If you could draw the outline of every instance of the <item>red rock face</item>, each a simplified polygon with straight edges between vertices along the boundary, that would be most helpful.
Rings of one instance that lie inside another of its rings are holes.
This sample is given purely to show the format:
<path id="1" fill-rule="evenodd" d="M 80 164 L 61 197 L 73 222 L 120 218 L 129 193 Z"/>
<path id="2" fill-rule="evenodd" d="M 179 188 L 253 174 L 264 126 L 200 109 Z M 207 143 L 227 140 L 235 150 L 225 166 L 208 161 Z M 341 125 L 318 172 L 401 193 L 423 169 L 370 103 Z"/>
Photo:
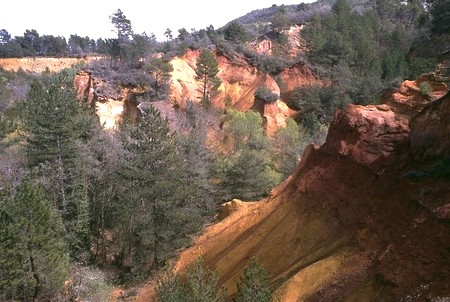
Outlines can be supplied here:
<path id="1" fill-rule="evenodd" d="M 76 90 L 76 94 L 79 99 L 86 97 L 88 103 L 92 104 L 92 103 L 94 99 L 94 86 L 93 79 L 90 72 L 83 70 L 79 70 L 81 71 L 78 71 L 74 79 L 74 85 Z"/>
<path id="2" fill-rule="evenodd" d="M 276 81 L 269 75 L 250 65 L 245 58 L 239 57 L 229 58 L 224 55 L 216 54 L 219 67 L 218 76 L 222 82 L 218 94 L 213 97 L 212 102 L 213 106 L 221 109 L 225 108 L 225 99 L 230 99 L 232 108 L 240 111 L 255 110 L 263 116 L 268 135 L 272 135 L 279 128 L 285 126 L 285 120 L 296 114 L 285 105 L 291 91 L 299 87 L 310 86 L 315 84 L 322 85 L 322 81 L 314 76 L 313 72 L 304 65 L 300 64 L 291 67 L 279 74 L 282 84 L 280 88 Z M 79 71 L 74 82 L 77 91 L 77 95 L 81 98 L 85 97 L 90 104 L 99 108 L 98 114 L 108 127 L 114 127 L 116 122 L 133 110 L 129 110 L 133 102 L 131 98 L 133 92 L 125 88 L 121 88 L 119 93 L 104 81 L 100 79 L 93 78 L 88 71 Z M 171 62 L 173 68 L 169 99 L 172 104 L 184 108 L 187 101 L 199 102 L 201 98 L 200 85 L 195 73 L 196 64 L 200 51 L 189 50 L 184 56 L 174 58 Z M 254 93 L 260 86 L 265 86 L 273 92 L 283 97 L 273 105 L 259 106 L 262 104 L 255 104 Z M 100 94 L 99 91 L 106 91 Z M 122 105 L 123 110 L 119 110 Z"/>
<path id="3" fill-rule="evenodd" d="M 450 107 L 450 95 L 445 84 L 435 81 L 432 74 L 414 81 L 406 81 L 400 88 L 385 95 L 384 104 L 377 106 L 348 106 L 346 110 L 337 113 L 331 125 L 326 142 L 318 149 L 312 151 L 307 160 L 292 178 L 284 192 L 287 199 L 296 199 L 300 204 L 320 202 L 320 211 L 329 216 L 330 223 L 338 223 L 341 233 L 351 230 L 356 233 L 351 244 L 357 245 L 359 255 L 364 255 L 365 259 L 351 267 L 345 265 L 341 268 L 347 276 L 336 276 L 333 282 L 341 282 L 342 288 L 338 290 L 331 284 L 312 295 L 312 301 L 329 301 L 344 297 L 355 298 L 365 301 L 376 301 L 380 299 L 398 301 L 402 298 L 412 297 L 414 301 L 439 297 L 448 297 L 450 293 L 450 259 L 446 255 L 450 246 L 450 228 L 448 224 L 450 203 Z M 420 91 L 419 86 L 425 79 L 432 85 L 431 96 L 424 96 Z M 367 289 L 367 284 L 384 292 L 378 296 L 373 296 Z"/>
<path id="4" fill-rule="evenodd" d="M 335 117 L 331 125 L 323 150 L 333 154 L 338 154 L 350 158 L 360 164 L 379 172 L 397 160 L 400 153 L 407 143 L 409 131 L 409 119 L 397 116 L 390 106 L 385 105 L 373 106 L 363 106 L 349 105 L 346 110 L 337 112 Z"/>
<path id="5" fill-rule="evenodd" d="M 281 81 L 280 89 L 284 100 L 289 103 L 291 101 L 292 93 L 298 88 L 306 87 L 310 87 L 315 85 L 322 86 L 326 83 L 316 76 L 313 71 L 304 64 L 299 63 L 286 69 L 280 73 L 279 77 Z"/>
<path id="6" fill-rule="evenodd" d="M 418 89 L 421 80 L 405 82 L 400 88 L 385 95 L 384 104 L 376 106 L 351 106 L 335 115 L 325 144 L 320 147 L 308 147 L 294 175 L 272 191 L 271 197 L 260 202 L 247 204 L 237 202 L 221 221 L 209 227 L 193 246 L 181 254 L 175 266 L 179 272 L 198 256 L 202 256 L 208 266 L 218 270 L 221 284 L 227 288 L 231 297 L 236 291 L 236 285 L 243 267 L 250 257 L 255 256 L 269 272 L 280 301 L 439 301 L 450 296 L 450 185 L 450 96 L 445 85 L 434 81 L 428 76 L 432 88 L 431 96 L 424 96 Z M 136 301 L 148 301 L 151 295 L 145 288 Z"/>
<path id="7" fill-rule="evenodd" d="M 450 157 L 450 95 L 448 92 L 446 95 L 437 101 L 428 105 L 415 117 L 411 121 L 411 132 L 410 136 L 411 142 L 411 146 L 414 159 L 422 161 L 431 160 L 438 158 L 446 158 Z"/>

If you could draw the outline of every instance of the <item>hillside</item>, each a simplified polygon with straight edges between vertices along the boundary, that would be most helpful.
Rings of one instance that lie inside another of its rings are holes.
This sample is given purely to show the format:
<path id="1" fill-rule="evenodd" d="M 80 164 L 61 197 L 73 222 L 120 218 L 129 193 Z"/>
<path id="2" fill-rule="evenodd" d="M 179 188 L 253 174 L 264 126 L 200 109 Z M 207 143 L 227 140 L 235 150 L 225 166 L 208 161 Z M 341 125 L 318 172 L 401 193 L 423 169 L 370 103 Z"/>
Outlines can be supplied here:
<path id="1" fill-rule="evenodd" d="M 205 302 L 206 298 L 193 298 L 198 290 L 207 290 L 211 301 L 234 301 L 242 292 L 241 279 L 250 262 L 259 261 L 261 275 L 269 274 L 268 278 L 256 281 L 257 294 L 274 290 L 274 301 L 417 301 L 442 302 L 450 299 L 450 228 L 449 179 L 450 145 L 449 46 L 448 1 L 411 1 L 321 0 L 314 3 L 258 9 L 219 28 L 180 29 L 177 35 L 167 30 L 165 42 L 158 42 L 153 35 L 134 33 L 131 22 L 119 8 L 109 19 L 118 36 L 110 39 L 93 39 L 72 34 L 68 40 L 27 30 L 23 36 L 11 37 L 5 29 L 0 30 L 0 251 L 0 301 L 157 301 L 155 290 L 167 283 L 168 299 L 160 297 L 160 302 Z M 191 264 L 197 265 L 203 261 L 206 266 L 193 267 L 204 276 L 193 276 Z M 226 288 L 226 298 L 220 300 L 218 287 Z"/>
<path id="2" fill-rule="evenodd" d="M 216 52 L 215 57 L 218 62 L 220 71 L 218 75 L 222 83 L 212 101 L 213 107 L 223 110 L 225 106 L 225 99 L 229 98 L 229 107 L 245 112 L 251 109 L 257 110 L 266 121 L 266 129 L 270 135 L 274 134 L 278 128 L 285 127 L 285 119 L 296 116 L 295 112 L 288 108 L 289 96 L 295 89 L 306 88 L 316 85 L 323 85 L 323 81 L 313 73 L 311 69 L 300 63 L 291 66 L 280 73 L 278 83 L 273 77 L 253 66 L 244 58 L 237 56 L 231 59 L 224 55 Z M 96 75 L 88 71 L 80 70 L 75 78 L 75 84 L 79 97 L 85 96 L 88 102 L 97 108 L 97 112 L 100 118 L 100 122 L 107 128 L 114 128 L 120 120 L 130 118 L 135 120 L 137 115 L 136 109 L 139 104 L 138 97 L 145 93 L 150 88 L 140 87 L 132 87 L 121 86 L 119 94 L 111 81 Z M 187 101 L 200 102 L 201 94 L 198 88 L 199 82 L 195 73 L 195 64 L 201 51 L 189 51 L 181 57 L 175 57 L 169 62 L 172 66 L 169 101 L 170 105 L 185 109 Z M 278 95 L 284 96 L 271 105 L 258 104 L 254 96 L 256 90 L 261 86 L 265 86 Z"/>
<path id="3" fill-rule="evenodd" d="M 194 246 L 182 252 L 174 266 L 179 273 L 198 256 L 202 256 L 208 266 L 219 271 L 219 282 L 227 288 L 230 296 L 236 293 L 236 282 L 250 257 L 255 256 L 268 270 L 280 301 L 440 301 L 449 295 L 450 262 L 448 255 L 450 230 L 448 225 L 449 213 L 448 167 L 450 148 L 448 136 L 450 101 L 447 87 L 437 81 L 432 75 L 404 83 L 400 88 L 384 96 L 383 104 L 375 106 L 350 106 L 345 110 L 337 113 L 331 125 L 326 142 L 321 146 L 309 146 L 294 174 L 281 185 L 274 189 L 270 197 L 254 204 L 233 200 L 222 207 L 221 221 L 209 227 L 196 240 Z M 152 301 L 153 283 L 140 291 L 136 301 Z M 423 80 L 431 83 L 433 90 L 431 98 L 423 98 L 418 88 Z"/>

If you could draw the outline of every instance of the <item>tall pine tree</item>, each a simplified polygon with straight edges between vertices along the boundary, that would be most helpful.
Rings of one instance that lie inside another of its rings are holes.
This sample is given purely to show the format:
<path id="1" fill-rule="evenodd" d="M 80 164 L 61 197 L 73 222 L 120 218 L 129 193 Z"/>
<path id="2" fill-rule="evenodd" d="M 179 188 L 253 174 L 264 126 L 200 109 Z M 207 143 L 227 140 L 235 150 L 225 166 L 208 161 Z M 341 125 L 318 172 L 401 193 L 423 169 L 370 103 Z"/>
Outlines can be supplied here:
<path id="1" fill-rule="evenodd" d="M 57 212 L 53 211 L 51 201 L 46 197 L 42 187 L 26 179 L 20 186 L 12 198 L 5 198 L 0 205 L 0 213 L 2 213 L 0 220 L 0 284 L 1 300 L 41 301 L 49 300 L 61 291 L 68 272 L 68 257 L 62 237 L 62 228 L 61 220 Z"/>
<path id="2" fill-rule="evenodd" d="M 151 107 L 143 111 L 141 121 L 136 125 L 125 124 L 121 129 L 121 133 L 125 154 L 120 173 L 121 183 L 117 208 L 118 242 L 120 252 L 118 256 L 120 266 L 125 273 L 129 273 L 132 278 L 145 276 L 150 269 L 160 267 L 167 258 L 171 256 L 176 249 L 188 242 L 187 234 L 194 231 L 191 227 L 197 216 L 186 196 L 188 182 L 183 178 L 185 166 L 177 150 L 174 136 L 170 132 L 167 121 L 163 119 L 155 108 Z"/>
<path id="3" fill-rule="evenodd" d="M 218 63 L 213 53 L 206 49 L 201 52 L 196 64 L 196 68 L 195 71 L 198 79 L 201 83 L 202 101 L 206 106 L 210 105 L 212 96 L 217 91 L 221 84 L 221 80 L 217 76 L 219 69 Z"/>
<path id="4" fill-rule="evenodd" d="M 87 168 L 86 164 L 80 155 L 81 147 L 86 140 L 90 137 L 90 133 L 96 123 L 93 114 L 81 103 L 77 102 L 72 80 L 67 73 L 61 73 L 49 79 L 46 84 L 36 80 L 32 84 L 25 103 L 23 116 L 25 128 L 27 135 L 27 155 L 29 168 L 37 170 L 41 180 L 54 201 L 55 206 L 61 212 L 66 232 L 66 239 L 70 244 L 71 250 L 74 255 L 87 249 L 89 245 L 88 241 L 89 227 L 89 210 Z"/>

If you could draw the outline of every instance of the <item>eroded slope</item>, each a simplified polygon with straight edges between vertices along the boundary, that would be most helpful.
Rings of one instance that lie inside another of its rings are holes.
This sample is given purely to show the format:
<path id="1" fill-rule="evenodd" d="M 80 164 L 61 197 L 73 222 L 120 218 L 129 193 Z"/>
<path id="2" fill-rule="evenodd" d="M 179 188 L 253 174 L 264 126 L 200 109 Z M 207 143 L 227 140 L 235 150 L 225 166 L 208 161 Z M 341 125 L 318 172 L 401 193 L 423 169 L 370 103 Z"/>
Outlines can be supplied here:
<path id="1" fill-rule="evenodd" d="M 219 272 L 221 282 L 228 290 L 231 298 L 236 291 L 236 282 L 250 257 L 256 256 L 270 273 L 276 293 L 281 301 L 397 301 L 438 300 L 439 297 L 450 297 L 450 189 L 448 185 L 450 180 L 450 97 L 445 86 L 435 81 L 432 75 L 407 83 L 385 96 L 385 104 L 367 107 L 351 105 L 345 110 L 336 114 L 325 144 L 320 147 L 309 147 L 295 173 L 272 192 L 271 197 L 256 203 L 231 202 L 225 205 L 221 221 L 207 228 L 191 248 L 181 253 L 175 267 L 179 273 L 198 256 L 202 256 L 208 265 Z M 154 297 L 154 284 L 150 283 L 140 291 L 137 301 L 151 301 Z M 419 88 L 422 81 L 429 81 L 433 90 L 431 96 L 422 95 Z"/>

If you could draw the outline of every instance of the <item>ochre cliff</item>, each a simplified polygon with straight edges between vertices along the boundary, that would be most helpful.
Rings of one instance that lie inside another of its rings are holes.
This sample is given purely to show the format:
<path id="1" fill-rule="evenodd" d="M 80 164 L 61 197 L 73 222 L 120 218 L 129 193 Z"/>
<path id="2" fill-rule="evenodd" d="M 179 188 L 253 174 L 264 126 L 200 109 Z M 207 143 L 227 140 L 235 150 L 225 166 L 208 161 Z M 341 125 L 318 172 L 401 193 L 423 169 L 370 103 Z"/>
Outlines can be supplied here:
<path id="1" fill-rule="evenodd" d="M 240 111 L 254 110 L 260 113 L 264 119 L 267 132 L 271 136 L 279 127 L 284 127 L 286 118 L 295 116 L 295 112 L 288 108 L 284 99 L 279 99 L 273 104 L 266 104 L 255 102 L 254 93 L 258 87 L 265 86 L 278 95 L 288 95 L 296 88 L 315 85 L 322 85 L 322 81 L 305 65 L 299 64 L 290 67 L 280 74 L 280 85 L 269 75 L 250 65 L 245 58 L 237 56 L 231 58 L 216 52 L 216 57 L 219 67 L 218 77 L 223 81 L 218 93 L 212 99 L 213 106 L 221 109 L 225 108 L 225 99 L 231 100 L 231 107 Z M 108 129 L 114 127 L 118 121 L 130 114 L 136 115 L 136 107 L 139 101 L 132 96 L 140 94 L 137 88 L 118 87 L 118 89 L 108 88 L 109 84 L 105 81 L 92 75 L 88 72 L 81 70 L 75 78 L 75 85 L 79 96 L 84 97 L 96 108 L 101 121 Z M 171 78 L 169 102 L 173 105 L 184 109 L 187 101 L 199 102 L 201 98 L 200 85 L 195 72 L 196 64 L 200 51 L 189 50 L 184 56 L 174 58 L 169 62 L 173 67 Z"/>
<path id="2" fill-rule="evenodd" d="M 38 57 L 36 58 L 0 58 L 0 65 L 3 69 L 16 72 L 20 69 L 27 72 L 31 72 L 40 73 L 45 71 L 48 69 L 49 71 L 56 72 L 60 71 L 66 68 L 70 68 L 77 64 L 80 64 L 88 62 L 99 59 L 99 57 L 73 58 L 62 58 Z"/>
<path id="3" fill-rule="evenodd" d="M 216 52 L 216 56 L 219 66 L 219 71 L 218 76 L 222 82 L 219 92 L 212 100 L 213 105 L 218 108 L 225 108 L 225 98 L 231 99 L 231 107 L 240 111 L 246 111 L 250 109 L 256 110 L 264 117 L 268 133 L 272 134 L 280 127 L 284 127 L 286 117 L 292 117 L 295 113 L 286 106 L 286 100 L 281 99 L 271 105 L 255 104 L 254 93 L 258 87 L 265 86 L 276 94 L 281 95 L 287 94 L 296 88 L 315 85 L 322 85 L 322 81 L 317 77 L 313 73 L 309 68 L 301 64 L 293 66 L 282 72 L 280 76 L 281 88 L 271 76 L 250 65 L 245 58 L 237 56 L 231 58 Z M 195 70 L 200 51 L 188 51 L 184 56 L 174 58 L 171 62 L 173 68 L 170 101 L 184 109 L 186 101 L 190 100 L 198 103 L 201 98 L 199 90 L 199 83 L 196 79 Z"/>
<path id="4" fill-rule="evenodd" d="M 405 82 L 401 87 L 385 95 L 383 104 L 375 106 L 363 106 L 351 105 L 336 114 L 325 143 L 321 146 L 309 146 L 294 174 L 274 190 L 269 198 L 255 203 L 248 203 L 235 200 L 225 204 L 219 222 L 208 227 L 191 248 L 182 252 L 174 265 L 176 272 L 181 273 L 197 256 L 202 256 L 209 267 L 217 270 L 220 277 L 219 283 L 227 288 L 230 298 L 237 291 L 236 284 L 244 267 L 252 256 L 256 256 L 261 264 L 269 271 L 279 301 L 446 301 L 450 296 L 450 149 L 450 96 L 445 85 L 436 82 L 431 74 L 416 81 Z M 154 283 L 150 283 L 140 290 L 136 301 L 152 301 L 154 297 Z M 433 90 L 431 96 L 423 96 L 418 88 L 423 81 L 429 82 Z"/>

